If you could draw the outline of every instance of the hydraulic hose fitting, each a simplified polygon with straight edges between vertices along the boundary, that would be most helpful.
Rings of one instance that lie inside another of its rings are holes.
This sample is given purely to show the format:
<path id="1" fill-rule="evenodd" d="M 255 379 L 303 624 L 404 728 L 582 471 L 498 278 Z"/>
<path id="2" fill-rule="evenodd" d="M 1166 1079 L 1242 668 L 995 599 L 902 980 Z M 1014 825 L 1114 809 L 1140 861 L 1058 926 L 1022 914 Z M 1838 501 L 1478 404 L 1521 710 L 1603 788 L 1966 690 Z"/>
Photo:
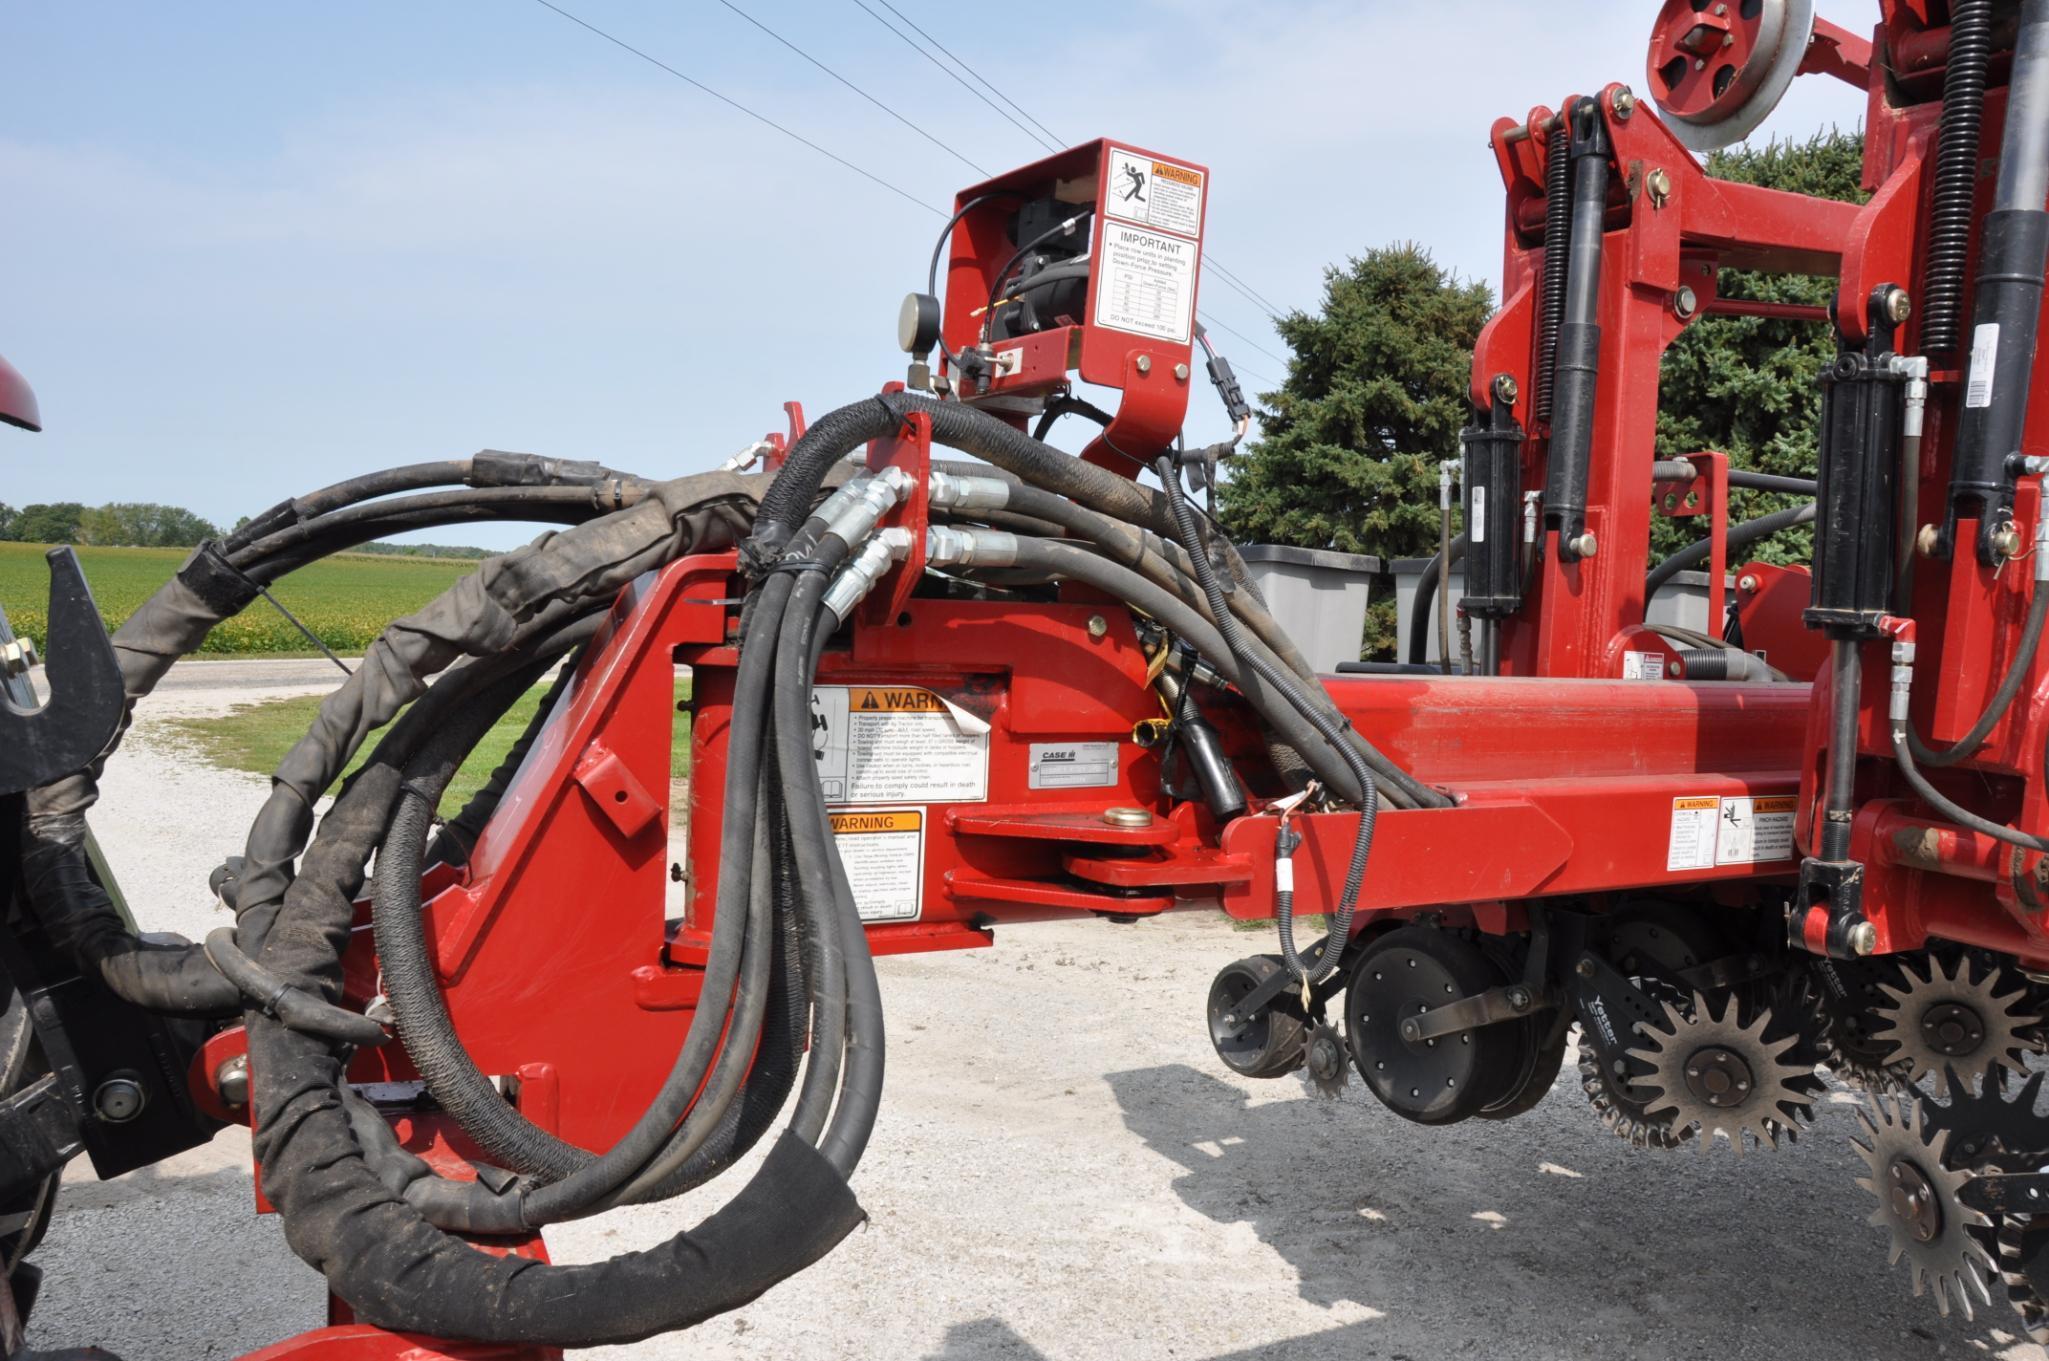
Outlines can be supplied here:
<path id="1" fill-rule="evenodd" d="M 1012 566 L 1017 562 L 1018 543 L 1016 535 L 1004 531 L 934 526 L 927 530 L 926 557 L 928 564 L 939 566 L 954 565 L 965 567 L 995 567 Z"/>
<path id="2" fill-rule="evenodd" d="M 1892 670 L 1888 717 L 1896 732 L 1903 729 L 1908 720 L 1914 669 L 1915 644 L 1910 638 L 1894 641 L 1891 650 Z"/>
<path id="3" fill-rule="evenodd" d="M 854 609 L 893 565 L 907 557 L 912 543 L 911 531 L 900 527 L 889 527 L 870 537 L 834 578 L 821 600 L 821 607 L 832 616 L 835 629 L 846 622 Z"/>
<path id="4" fill-rule="evenodd" d="M 927 485 L 927 500 L 931 507 L 966 512 L 985 512 L 1005 509 L 1009 505 L 1012 484 L 999 478 L 948 473 L 934 468 L 929 475 Z"/>
<path id="5" fill-rule="evenodd" d="M 857 545 L 869 535 L 883 516 L 913 490 L 916 481 L 901 468 L 892 466 L 884 469 L 868 479 L 847 505 L 827 522 L 824 532 L 836 536 L 849 545 Z"/>

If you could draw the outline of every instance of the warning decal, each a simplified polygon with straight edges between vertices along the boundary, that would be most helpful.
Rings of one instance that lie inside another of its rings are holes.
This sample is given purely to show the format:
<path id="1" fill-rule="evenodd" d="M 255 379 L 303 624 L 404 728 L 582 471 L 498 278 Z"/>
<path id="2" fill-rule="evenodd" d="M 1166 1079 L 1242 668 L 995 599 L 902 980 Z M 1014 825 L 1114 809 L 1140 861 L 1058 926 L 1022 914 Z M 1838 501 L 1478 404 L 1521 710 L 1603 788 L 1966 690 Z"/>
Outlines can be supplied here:
<path id="1" fill-rule="evenodd" d="M 1106 210 L 1112 216 L 1193 237 L 1200 233 L 1204 187 L 1204 173 L 1195 169 L 1113 148 L 1105 194 Z"/>
<path id="2" fill-rule="evenodd" d="M 1198 245 L 1193 241 L 1109 222 L 1101 238 L 1099 262 L 1100 275 L 1096 287 L 1096 325 L 1185 344 L 1190 342 Z"/>
<path id="3" fill-rule="evenodd" d="M 837 847 L 862 922 L 915 921 L 920 916 L 924 862 L 924 811 L 916 809 L 832 812 L 829 816 Z"/>
<path id="4" fill-rule="evenodd" d="M 1697 796 L 1673 798 L 1666 869 L 1672 872 L 1709 869 L 1722 865 L 1760 863 L 1792 859 L 1795 853 L 1793 834 L 1798 802 L 1795 796 Z"/>
<path id="5" fill-rule="evenodd" d="M 1624 651 L 1621 678 L 1627 680 L 1658 680 L 1664 677 L 1665 659 L 1663 653 Z"/>
<path id="6" fill-rule="evenodd" d="M 1028 788 L 1033 789 L 1086 788 L 1112 787 L 1118 784 L 1118 745 L 1112 741 L 1058 744 L 1032 743 L 1029 748 Z"/>
<path id="7" fill-rule="evenodd" d="M 988 798 L 988 726 L 964 719 L 939 694 L 921 687 L 819 686 L 812 694 L 812 743 L 827 804 L 976 802 Z"/>

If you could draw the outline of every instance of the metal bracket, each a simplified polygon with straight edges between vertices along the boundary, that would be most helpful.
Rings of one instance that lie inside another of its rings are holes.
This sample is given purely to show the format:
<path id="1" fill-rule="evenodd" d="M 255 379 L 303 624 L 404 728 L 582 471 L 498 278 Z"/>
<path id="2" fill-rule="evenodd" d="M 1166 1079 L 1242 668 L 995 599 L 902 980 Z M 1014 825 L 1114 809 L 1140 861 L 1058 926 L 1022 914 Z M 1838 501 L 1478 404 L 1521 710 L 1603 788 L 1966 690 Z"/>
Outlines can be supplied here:
<path id="1" fill-rule="evenodd" d="M 1562 999 L 1554 988 L 1534 989 L 1523 983 L 1513 982 L 1403 1020 L 1400 1029 L 1402 1039 L 1413 1044 L 1517 1019 L 1558 1006 Z"/>
<path id="2" fill-rule="evenodd" d="M 46 553 L 51 577 L 47 618 L 46 675 L 50 698 L 38 707 L 26 674 L 0 677 L 0 794 L 23 792 L 83 768 L 102 752 L 119 727 L 125 703 L 122 680 L 111 642 L 76 557 L 70 547 L 57 547 Z M 4 614 L 0 613 L 0 644 L 14 640 Z"/>

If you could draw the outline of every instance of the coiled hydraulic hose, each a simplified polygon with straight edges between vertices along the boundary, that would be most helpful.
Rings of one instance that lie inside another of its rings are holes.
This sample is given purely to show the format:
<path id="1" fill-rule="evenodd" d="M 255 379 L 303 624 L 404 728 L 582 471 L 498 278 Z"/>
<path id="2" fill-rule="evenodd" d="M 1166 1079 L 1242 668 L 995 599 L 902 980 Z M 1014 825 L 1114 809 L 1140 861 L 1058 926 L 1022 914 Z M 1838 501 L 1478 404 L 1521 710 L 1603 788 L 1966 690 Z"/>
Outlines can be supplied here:
<path id="1" fill-rule="evenodd" d="M 1300 691 L 1293 679 L 1244 646 L 1244 637 L 1226 603 L 1191 506 L 1181 488 L 1179 471 L 1171 454 L 1161 459 L 1155 468 L 1165 488 L 1186 551 L 1192 559 L 1226 645 L 1248 668 L 1279 691 L 1342 757 L 1361 791 L 1358 826 L 1338 907 L 1322 949 L 1313 963 L 1302 961 L 1293 939 L 1292 894 L 1284 905 L 1277 900 L 1277 919 L 1284 964 L 1305 985 L 1319 984 L 1334 972 L 1347 942 L 1370 850 L 1377 806 L 1377 791 L 1371 770 L 1340 729 Z"/>
<path id="2" fill-rule="evenodd" d="M 1921 349 L 1930 354 L 1956 353 L 1964 274 L 1972 230 L 1972 214 L 1979 175 L 1979 151 L 1983 109 L 1992 41 L 1992 0 L 1950 0 L 1951 23 L 1926 246 L 1926 266 L 1922 294 Z"/>

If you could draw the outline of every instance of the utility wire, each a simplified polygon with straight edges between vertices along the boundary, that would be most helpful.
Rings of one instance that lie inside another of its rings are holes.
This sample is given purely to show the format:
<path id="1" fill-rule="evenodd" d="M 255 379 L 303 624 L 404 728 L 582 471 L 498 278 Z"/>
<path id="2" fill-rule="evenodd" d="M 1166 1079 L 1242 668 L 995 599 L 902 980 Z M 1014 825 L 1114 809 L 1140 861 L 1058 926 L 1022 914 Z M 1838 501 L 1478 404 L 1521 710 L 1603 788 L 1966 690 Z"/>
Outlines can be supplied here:
<path id="1" fill-rule="evenodd" d="M 862 0 L 851 0 L 878 23 L 939 70 L 1027 136 L 1049 151 L 1060 151 L 1061 146 L 1023 123 L 911 37 L 901 31 Z"/>
<path id="2" fill-rule="evenodd" d="M 757 19 L 731 0 L 718 0 L 722 5 L 894 119 L 933 145 L 953 156 L 986 179 L 990 172 L 926 130 L 918 124 L 847 78 Z"/>
<path id="3" fill-rule="evenodd" d="M 1205 315 L 1201 318 L 1206 324 L 1222 330 L 1244 342 L 1260 353 L 1285 366 L 1289 361 L 1262 346 L 1247 335 L 1217 320 L 1211 316 Z"/>
<path id="4" fill-rule="evenodd" d="M 1283 309 L 1266 298 L 1241 278 L 1221 264 L 1212 254 L 1204 252 L 1204 260 L 1229 283 L 1243 293 L 1270 316 L 1276 320 Z"/>
<path id="5" fill-rule="evenodd" d="M 891 182 L 809 139 L 640 49 L 582 19 L 548 0 L 535 0 L 536 3 L 622 49 L 638 57 L 756 121 L 778 132 L 922 209 L 944 218 L 947 214 Z"/>
<path id="6" fill-rule="evenodd" d="M 888 10 L 989 90 L 1061 147 L 1069 144 L 1025 110 L 913 21 L 888 0 L 877 0 Z"/>

